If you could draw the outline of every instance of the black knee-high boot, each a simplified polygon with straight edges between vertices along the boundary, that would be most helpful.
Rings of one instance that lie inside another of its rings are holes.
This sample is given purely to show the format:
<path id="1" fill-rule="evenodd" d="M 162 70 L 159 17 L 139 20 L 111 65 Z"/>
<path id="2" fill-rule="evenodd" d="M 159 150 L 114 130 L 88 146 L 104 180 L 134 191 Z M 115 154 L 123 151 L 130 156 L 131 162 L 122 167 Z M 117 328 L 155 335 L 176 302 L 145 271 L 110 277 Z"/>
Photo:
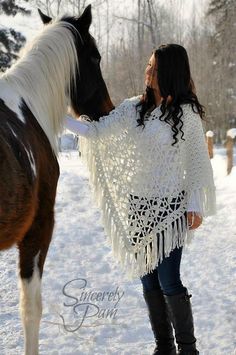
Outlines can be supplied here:
<path id="1" fill-rule="evenodd" d="M 149 313 L 149 317 L 151 325 L 153 331 L 156 344 L 156 347 L 154 351 L 153 355 L 176 355 L 176 349 L 174 341 L 173 330 L 171 323 L 169 319 L 168 313 L 165 301 L 163 294 L 161 290 L 153 290 L 149 291 L 143 291 L 143 295 L 148 308 Z"/>
<path id="2" fill-rule="evenodd" d="M 187 288 L 185 288 L 185 291 L 179 294 L 170 296 L 164 295 L 165 300 L 168 308 L 170 318 L 175 330 L 175 335 L 178 346 L 178 355 L 197 355 L 200 353 L 196 348 L 196 339 L 194 335 L 194 328 L 192 310 L 190 299 L 191 295 L 188 294 Z"/>

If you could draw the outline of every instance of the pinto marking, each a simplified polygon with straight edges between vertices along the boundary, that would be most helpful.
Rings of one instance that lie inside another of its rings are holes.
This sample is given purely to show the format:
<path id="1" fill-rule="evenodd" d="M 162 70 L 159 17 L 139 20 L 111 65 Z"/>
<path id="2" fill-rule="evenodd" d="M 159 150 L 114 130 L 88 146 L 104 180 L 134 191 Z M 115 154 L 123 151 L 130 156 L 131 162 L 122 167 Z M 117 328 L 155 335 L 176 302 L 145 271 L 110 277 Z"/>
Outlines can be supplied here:
<path id="1" fill-rule="evenodd" d="M 16 114 L 17 118 L 22 122 L 25 123 L 25 119 L 22 113 L 20 106 L 21 106 L 21 103 L 22 99 L 20 94 L 15 91 L 7 81 L 5 82 L 1 80 L 0 81 L 0 91 L 1 95 L 0 97 L 4 102 L 7 107 Z"/>
<path id="2" fill-rule="evenodd" d="M 11 131 L 14 137 L 17 138 L 17 136 L 10 124 L 8 121 L 7 124 L 9 127 L 9 128 Z"/>
<path id="3" fill-rule="evenodd" d="M 20 312 L 24 330 L 25 338 L 25 344 L 26 350 L 25 355 L 30 355 L 35 354 L 35 349 L 38 349 L 38 337 L 40 322 L 42 314 L 41 284 L 40 271 L 38 266 L 39 260 L 40 250 L 34 258 L 33 274 L 30 279 L 24 279 L 20 278 L 19 282 L 20 284 Z"/>
<path id="4" fill-rule="evenodd" d="M 35 178 L 37 175 L 36 170 L 36 166 L 32 151 L 31 151 L 30 147 L 28 151 L 27 149 L 23 143 L 21 142 L 28 157 L 29 162 L 31 167 L 32 172 L 33 172 Z"/>

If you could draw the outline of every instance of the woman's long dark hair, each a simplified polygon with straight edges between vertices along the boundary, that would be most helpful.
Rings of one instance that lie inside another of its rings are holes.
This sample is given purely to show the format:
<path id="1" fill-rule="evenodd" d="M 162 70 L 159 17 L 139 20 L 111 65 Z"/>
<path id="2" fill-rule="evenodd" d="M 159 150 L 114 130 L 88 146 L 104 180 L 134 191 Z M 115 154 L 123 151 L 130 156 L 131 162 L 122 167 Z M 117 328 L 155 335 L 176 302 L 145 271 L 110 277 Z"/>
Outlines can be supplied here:
<path id="1" fill-rule="evenodd" d="M 171 125 L 171 128 L 174 133 L 173 136 L 174 142 L 172 146 L 178 142 L 177 136 L 180 130 L 181 134 L 181 139 L 183 139 L 184 134 L 182 130 L 183 124 L 181 118 L 183 115 L 183 111 L 180 105 L 185 104 L 191 104 L 192 110 L 200 115 L 203 120 L 205 115 L 204 108 L 199 102 L 195 90 L 194 83 L 191 77 L 189 61 L 187 53 L 184 47 L 176 44 L 167 44 L 159 47 L 154 53 L 157 64 L 157 80 L 161 96 L 163 100 L 160 107 L 162 113 L 159 119 L 166 122 Z M 148 87 L 142 97 L 141 101 L 136 106 L 140 107 L 139 112 L 140 116 L 137 120 L 139 126 L 145 126 L 144 121 L 145 114 L 150 115 L 151 111 L 156 107 L 154 92 L 152 88 Z M 171 101 L 168 101 L 168 96 L 171 96 Z"/>

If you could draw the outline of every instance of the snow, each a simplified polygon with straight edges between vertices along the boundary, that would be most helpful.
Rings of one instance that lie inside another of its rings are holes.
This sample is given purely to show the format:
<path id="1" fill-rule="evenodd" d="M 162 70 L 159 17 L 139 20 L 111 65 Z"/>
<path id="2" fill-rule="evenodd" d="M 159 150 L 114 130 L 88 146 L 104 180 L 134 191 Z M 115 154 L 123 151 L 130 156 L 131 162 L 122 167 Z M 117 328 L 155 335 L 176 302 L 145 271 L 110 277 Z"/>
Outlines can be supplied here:
<path id="1" fill-rule="evenodd" d="M 58 187 L 56 207 L 56 222 L 53 239 L 47 257 L 43 279 L 43 315 L 40 332 L 40 355 L 150 355 L 154 348 L 154 341 L 142 292 L 141 280 L 127 281 L 114 259 L 105 240 L 100 213 L 95 204 L 88 180 L 88 173 L 77 151 L 68 150 L 60 154 L 60 162 L 61 174 Z M 192 244 L 184 251 L 181 266 L 182 281 L 192 295 L 192 302 L 195 324 L 195 332 L 198 342 L 198 347 L 201 355 L 235 355 L 235 335 L 236 331 L 235 302 L 236 293 L 235 286 L 236 259 L 235 252 L 236 228 L 236 167 L 234 167 L 230 175 L 226 176 L 226 157 L 224 148 L 218 147 L 212 162 L 217 190 L 217 215 L 207 218 L 197 232 Z M 18 311 L 17 268 L 17 250 L 15 248 L 1 252 L 0 267 L 1 290 L 0 295 L 0 355 L 22 355 L 23 343 L 23 332 Z M 81 316 L 85 314 L 86 306 L 78 303 L 90 302 L 89 311 L 81 326 Z M 117 310 L 115 317 L 107 316 L 114 306 Z M 62 325 L 64 318 L 67 330 Z M 92 291 L 86 295 L 85 291 Z M 80 318 L 76 312 L 80 312 Z"/>
<path id="2" fill-rule="evenodd" d="M 206 132 L 206 136 L 209 137 L 213 137 L 214 135 L 213 131 L 210 130 Z"/>
<path id="3" fill-rule="evenodd" d="M 236 136 L 236 128 L 232 128 L 227 131 L 227 136 L 231 137 L 233 140 Z"/>
<path id="4" fill-rule="evenodd" d="M 76 149 L 76 148 L 78 144 L 78 139 L 77 135 L 74 134 L 67 130 L 66 129 L 60 137 L 59 140 L 59 147 L 60 151 L 64 150 L 64 151 Z"/>

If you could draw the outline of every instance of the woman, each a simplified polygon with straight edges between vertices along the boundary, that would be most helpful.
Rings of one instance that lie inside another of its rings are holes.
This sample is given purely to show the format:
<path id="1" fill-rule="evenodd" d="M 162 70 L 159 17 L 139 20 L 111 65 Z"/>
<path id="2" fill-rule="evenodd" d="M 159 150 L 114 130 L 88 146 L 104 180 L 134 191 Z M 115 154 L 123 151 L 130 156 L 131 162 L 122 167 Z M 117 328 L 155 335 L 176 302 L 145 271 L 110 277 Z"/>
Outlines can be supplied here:
<path id="1" fill-rule="evenodd" d="M 204 110 L 197 98 L 191 76 L 187 52 L 182 46 L 174 44 L 160 46 L 151 56 L 145 74 L 146 91 L 144 95 L 126 100 L 107 116 L 100 118 L 99 122 L 77 121 L 67 118 L 67 128 L 81 135 L 82 152 L 86 157 L 90 170 L 98 202 L 102 209 L 105 229 L 114 254 L 131 278 L 139 276 L 143 286 L 143 294 L 148 308 L 150 320 L 156 343 L 154 354 L 165 355 L 176 355 L 172 324 L 175 331 L 175 337 L 178 347 L 178 354 L 185 355 L 199 354 L 196 346 L 190 297 L 187 288 L 183 286 L 180 276 L 180 264 L 183 247 L 191 241 L 194 231 L 202 222 L 202 218 L 215 214 L 215 189 L 212 170 L 205 142 L 201 119 L 204 115 Z"/>

